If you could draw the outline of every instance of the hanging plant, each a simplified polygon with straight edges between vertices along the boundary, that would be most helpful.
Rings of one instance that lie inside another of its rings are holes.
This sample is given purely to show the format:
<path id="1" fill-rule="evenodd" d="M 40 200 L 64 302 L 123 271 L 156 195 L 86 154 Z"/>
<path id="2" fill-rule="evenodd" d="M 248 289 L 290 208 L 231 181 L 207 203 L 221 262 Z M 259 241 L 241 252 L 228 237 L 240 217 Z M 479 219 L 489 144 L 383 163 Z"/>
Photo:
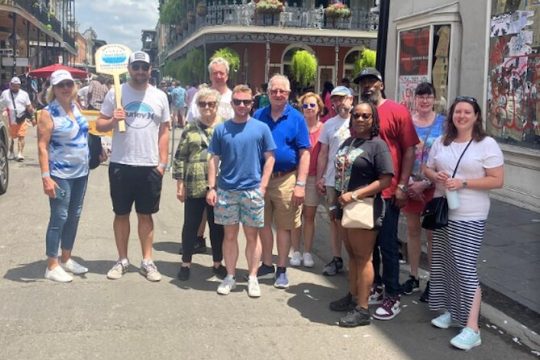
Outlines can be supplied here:
<path id="1" fill-rule="evenodd" d="M 198 16 L 203 17 L 207 15 L 208 11 L 206 3 L 200 2 L 197 4 L 196 11 Z"/>
<path id="2" fill-rule="evenodd" d="M 376 51 L 369 49 L 370 48 L 365 48 L 362 52 L 358 59 L 354 62 L 354 74 L 359 74 L 364 68 L 369 67 L 375 67 L 376 61 Z"/>
<path id="3" fill-rule="evenodd" d="M 294 80 L 301 86 L 305 88 L 313 84 L 316 77 L 318 63 L 316 57 L 311 53 L 305 50 L 300 50 L 295 52 L 292 58 L 292 72 Z"/>
<path id="4" fill-rule="evenodd" d="M 256 3 L 256 11 L 257 13 L 266 14 L 274 14 L 282 12 L 284 10 L 284 6 L 282 2 L 278 0 L 260 0 L 260 1 Z"/>
<path id="5" fill-rule="evenodd" d="M 332 18 L 348 18 L 351 16 L 351 12 L 349 8 L 344 4 L 340 2 L 336 2 L 331 4 L 326 7 L 325 12 L 327 17 Z"/>

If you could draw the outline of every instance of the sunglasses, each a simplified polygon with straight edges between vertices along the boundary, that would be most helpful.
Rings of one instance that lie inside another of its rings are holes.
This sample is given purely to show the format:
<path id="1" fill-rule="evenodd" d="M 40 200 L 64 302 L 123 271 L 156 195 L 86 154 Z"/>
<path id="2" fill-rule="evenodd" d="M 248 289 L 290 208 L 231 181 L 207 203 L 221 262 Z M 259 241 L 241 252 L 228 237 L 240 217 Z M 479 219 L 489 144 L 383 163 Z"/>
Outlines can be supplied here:
<path id="1" fill-rule="evenodd" d="M 274 89 L 270 90 L 270 92 L 271 95 L 286 94 L 290 93 L 290 91 L 288 90 L 277 89 Z"/>
<path id="2" fill-rule="evenodd" d="M 150 67 L 150 65 L 148 64 L 139 64 L 135 63 L 131 65 L 131 68 L 135 71 L 137 71 L 141 69 L 144 71 L 148 71 Z"/>
<path id="3" fill-rule="evenodd" d="M 317 105 L 316 103 L 304 103 L 302 106 L 303 109 L 307 109 L 310 108 L 314 109 Z"/>
<path id="4" fill-rule="evenodd" d="M 74 86 L 74 82 L 72 81 L 64 81 L 59 83 L 54 87 L 61 88 L 73 88 Z"/>
<path id="5" fill-rule="evenodd" d="M 207 107 L 212 109 L 213 108 L 216 106 L 216 101 L 207 101 L 209 102 L 203 101 L 198 101 L 197 103 L 198 107 L 202 108 L 206 108 Z"/>
<path id="6" fill-rule="evenodd" d="M 352 113 L 351 115 L 354 119 L 358 119 L 362 118 L 364 120 L 368 120 L 372 118 L 372 114 L 370 113 Z"/>
<path id="7" fill-rule="evenodd" d="M 476 98 L 469 96 L 457 96 L 455 99 L 454 103 L 458 102 L 462 102 L 462 101 L 476 104 L 478 103 Z"/>
<path id="8" fill-rule="evenodd" d="M 250 106 L 253 102 L 253 100 L 249 99 L 232 99 L 232 103 L 236 106 L 243 104 L 246 106 Z"/>

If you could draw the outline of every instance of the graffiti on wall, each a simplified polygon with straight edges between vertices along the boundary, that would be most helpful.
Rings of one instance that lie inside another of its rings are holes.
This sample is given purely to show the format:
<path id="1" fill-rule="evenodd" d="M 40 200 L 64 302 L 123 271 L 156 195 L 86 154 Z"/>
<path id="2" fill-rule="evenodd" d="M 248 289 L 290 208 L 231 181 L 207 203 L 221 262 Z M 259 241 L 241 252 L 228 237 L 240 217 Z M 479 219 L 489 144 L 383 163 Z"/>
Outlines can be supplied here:
<path id="1" fill-rule="evenodd" d="M 510 13 L 492 16 L 490 31 L 491 36 L 489 66 L 487 130 L 491 135 L 515 144 L 529 147 L 540 148 L 540 107 L 538 91 L 540 87 L 540 56 L 538 49 L 534 47 L 534 34 L 532 30 L 534 11 L 525 11 L 521 10 Z"/>

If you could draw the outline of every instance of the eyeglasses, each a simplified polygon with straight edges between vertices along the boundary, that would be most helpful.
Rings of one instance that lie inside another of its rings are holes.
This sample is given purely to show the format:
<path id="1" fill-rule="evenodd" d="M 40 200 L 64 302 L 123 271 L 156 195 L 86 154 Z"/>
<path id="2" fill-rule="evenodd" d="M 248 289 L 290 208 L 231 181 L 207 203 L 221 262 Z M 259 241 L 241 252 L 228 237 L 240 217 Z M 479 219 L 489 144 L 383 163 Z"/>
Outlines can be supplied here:
<path id="1" fill-rule="evenodd" d="M 216 101 L 207 101 L 209 102 L 203 101 L 198 101 L 197 103 L 198 107 L 202 108 L 206 108 L 207 107 L 211 109 L 215 108 L 216 104 Z"/>
<path id="2" fill-rule="evenodd" d="M 302 103 L 302 108 L 305 109 L 311 108 L 313 109 L 318 105 L 315 103 L 304 103 L 303 105 Z"/>
<path id="3" fill-rule="evenodd" d="M 454 103 L 458 102 L 462 102 L 462 101 L 476 104 L 478 103 L 476 98 L 469 96 L 457 96 L 454 102 Z"/>
<path id="4" fill-rule="evenodd" d="M 417 99 L 421 101 L 426 101 L 433 100 L 434 98 L 434 96 L 432 95 L 416 95 L 416 99 Z"/>
<path id="5" fill-rule="evenodd" d="M 285 94 L 289 94 L 290 92 L 290 90 L 275 89 L 271 89 L 270 92 L 271 95 Z"/>
<path id="6" fill-rule="evenodd" d="M 73 88 L 74 86 L 74 82 L 72 81 L 64 81 L 59 83 L 54 87 L 61 88 Z"/>
<path id="7" fill-rule="evenodd" d="M 372 118 L 372 113 L 352 113 L 351 115 L 355 120 L 362 118 L 364 120 L 368 120 Z"/>
<path id="8" fill-rule="evenodd" d="M 253 100 L 249 99 L 232 99 L 232 103 L 236 106 L 243 104 L 246 106 L 250 106 L 253 102 Z"/>
<path id="9" fill-rule="evenodd" d="M 135 71 L 139 71 L 141 68 L 144 71 L 148 71 L 150 67 L 150 65 L 145 63 L 141 64 L 136 63 L 132 64 L 131 63 L 131 68 Z"/>

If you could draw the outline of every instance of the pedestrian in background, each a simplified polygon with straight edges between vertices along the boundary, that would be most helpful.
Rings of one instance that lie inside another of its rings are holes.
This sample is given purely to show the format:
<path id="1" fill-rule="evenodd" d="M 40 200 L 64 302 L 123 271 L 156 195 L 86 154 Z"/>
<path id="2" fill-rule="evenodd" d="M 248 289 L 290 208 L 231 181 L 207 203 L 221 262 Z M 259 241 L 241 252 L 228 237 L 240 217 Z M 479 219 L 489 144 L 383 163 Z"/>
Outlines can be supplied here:
<path id="1" fill-rule="evenodd" d="M 50 80 L 51 86 L 48 93 L 47 101 L 48 105 L 40 112 L 38 123 L 38 154 L 44 193 L 49 197 L 50 211 L 50 217 L 46 234 L 46 254 L 48 258 L 45 278 L 56 282 L 69 282 L 74 279 L 68 272 L 79 275 L 88 272 L 87 268 L 79 264 L 71 257 L 87 186 L 89 167 L 89 152 L 87 140 L 88 128 L 88 121 L 80 112 L 76 102 L 77 92 L 74 81 L 70 73 L 65 70 L 57 70 L 51 74 Z M 59 247 L 61 250 L 60 263 L 58 259 Z"/>
<path id="2" fill-rule="evenodd" d="M 334 85 L 329 81 L 325 81 L 323 85 L 323 90 L 321 96 L 324 106 L 323 114 L 321 118 L 321 122 L 325 123 L 327 120 L 336 116 L 336 110 L 333 106 L 331 100 L 331 93 L 334 88 Z"/>
<path id="3" fill-rule="evenodd" d="M 172 110 L 173 126 L 177 126 L 183 128 L 185 124 L 184 123 L 186 104 L 185 100 L 186 96 L 186 90 L 182 87 L 178 81 L 173 81 L 172 84 L 171 97 L 172 95 Z"/>
<path id="4" fill-rule="evenodd" d="M 184 222 L 182 232 L 182 262 L 179 270 L 178 277 L 181 281 L 189 280 L 192 258 L 197 238 L 197 232 L 206 210 L 213 256 L 213 273 L 222 279 L 226 276 L 226 270 L 221 263 L 223 259 L 222 247 L 223 239 L 223 225 L 215 224 L 213 207 L 207 204 L 206 199 L 208 179 L 208 149 L 215 127 L 221 122 L 221 118 L 217 115 L 220 98 L 219 91 L 205 87 L 196 94 L 196 103 L 199 108 L 200 118 L 193 122 L 189 123 L 183 131 L 174 159 L 172 177 L 177 180 L 177 192 L 176 196 L 179 201 L 184 203 Z"/>
<path id="5" fill-rule="evenodd" d="M 480 313 L 481 293 L 477 267 L 478 256 L 485 232 L 486 222 L 490 207 L 489 190 L 501 188 L 504 182 L 503 155 L 497 142 L 485 134 L 481 109 L 476 99 L 466 96 L 458 96 L 450 108 L 444 134 L 435 141 L 430 151 L 425 174 L 436 186 L 435 197 L 444 196 L 446 191 L 457 192 L 459 207 L 449 210 L 448 226 L 433 231 L 433 239 L 429 305 L 431 310 L 444 312 L 430 322 L 436 327 L 445 329 L 456 323 L 463 327 L 460 333 L 451 339 L 450 343 L 459 349 L 468 350 L 481 344 L 478 320 Z M 451 177 L 458 162 L 456 174 Z"/>
<path id="6" fill-rule="evenodd" d="M 110 193 L 115 216 L 113 226 L 118 255 L 116 263 L 107 273 L 108 279 L 119 279 L 125 274 L 129 267 L 128 252 L 128 243 L 130 231 L 130 214 L 134 203 L 138 221 L 138 233 L 143 255 L 139 272 L 150 281 L 161 281 L 161 275 L 152 259 L 152 248 L 154 237 L 154 226 L 152 214 L 157 213 L 159 209 L 163 175 L 167 165 L 169 141 L 170 113 L 166 93 L 149 84 L 151 69 L 149 54 L 137 50 L 130 55 L 128 65 L 130 80 L 121 85 L 122 108 L 115 108 L 115 94 L 113 88 L 108 92 L 103 103 L 99 117 L 96 123 L 97 130 L 104 132 L 113 130 L 112 145 L 109 170 Z M 125 131 L 119 131 L 118 121 L 125 121 Z"/>

